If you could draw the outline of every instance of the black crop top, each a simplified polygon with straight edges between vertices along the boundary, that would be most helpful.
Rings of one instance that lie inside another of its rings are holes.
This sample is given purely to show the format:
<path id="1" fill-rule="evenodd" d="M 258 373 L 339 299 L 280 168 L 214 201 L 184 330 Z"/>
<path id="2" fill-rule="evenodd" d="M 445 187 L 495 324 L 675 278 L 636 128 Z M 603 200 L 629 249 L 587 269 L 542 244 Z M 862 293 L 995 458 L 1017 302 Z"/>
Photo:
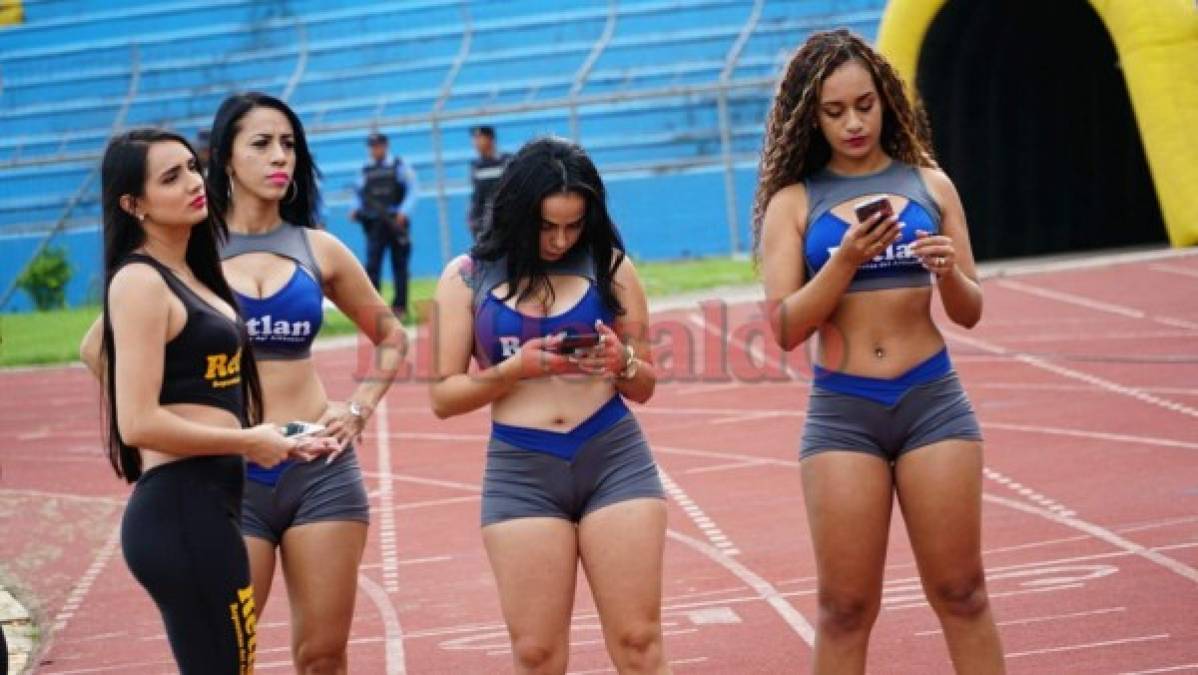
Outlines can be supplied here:
<path id="1" fill-rule="evenodd" d="M 130 254 L 122 264 L 137 262 L 146 263 L 157 270 L 167 285 L 185 306 L 187 317 L 182 331 L 165 344 L 163 374 L 159 403 L 163 405 L 185 403 L 214 406 L 229 411 L 246 425 L 245 403 L 240 368 L 243 343 L 242 319 L 233 320 L 201 298 L 159 261 L 143 254 Z"/>

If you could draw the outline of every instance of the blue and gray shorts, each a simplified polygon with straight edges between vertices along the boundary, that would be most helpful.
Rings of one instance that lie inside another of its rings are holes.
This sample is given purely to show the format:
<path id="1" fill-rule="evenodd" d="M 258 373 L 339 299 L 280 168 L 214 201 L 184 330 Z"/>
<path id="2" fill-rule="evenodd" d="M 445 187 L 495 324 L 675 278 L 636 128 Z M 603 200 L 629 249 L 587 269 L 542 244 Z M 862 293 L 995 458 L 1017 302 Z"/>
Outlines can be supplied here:
<path id="1" fill-rule="evenodd" d="M 521 517 L 557 517 L 577 523 L 594 510 L 622 501 L 640 498 L 665 499 L 661 482 L 647 442 L 635 418 L 617 394 L 597 412 L 570 432 L 562 433 L 494 423 L 488 447 L 483 486 L 481 521 L 483 526 Z"/>
<path id="2" fill-rule="evenodd" d="M 844 450 L 868 453 L 893 463 L 909 451 L 947 439 L 982 440 L 981 431 L 972 406 L 956 374 L 951 368 L 946 349 L 896 379 L 880 379 L 830 372 L 817 366 L 800 448 L 800 459 L 831 450 Z"/>
<path id="3" fill-rule="evenodd" d="M 242 529 L 244 535 L 260 538 L 278 544 L 288 528 L 315 522 L 332 521 L 352 521 L 369 523 L 369 503 L 356 453 L 352 444 L 329 465 L 322 456 L 307 462 L 289 461 L 281 472 L 265 471 L 248 471 L 242 507 Z"/>

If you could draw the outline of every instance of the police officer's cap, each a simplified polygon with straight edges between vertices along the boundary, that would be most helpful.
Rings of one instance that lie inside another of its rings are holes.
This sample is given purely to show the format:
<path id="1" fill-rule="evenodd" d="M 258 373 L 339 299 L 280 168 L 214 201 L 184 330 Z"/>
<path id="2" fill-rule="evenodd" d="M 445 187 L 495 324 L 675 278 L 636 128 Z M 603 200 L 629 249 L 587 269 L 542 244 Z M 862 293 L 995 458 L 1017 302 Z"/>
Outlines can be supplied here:
<path id="1" fill-rule="evenodd" d="M 378 132 L 372 132 L 367 138 L 367 145 L 387 144 L 388 140 L 385 134 Z"/>

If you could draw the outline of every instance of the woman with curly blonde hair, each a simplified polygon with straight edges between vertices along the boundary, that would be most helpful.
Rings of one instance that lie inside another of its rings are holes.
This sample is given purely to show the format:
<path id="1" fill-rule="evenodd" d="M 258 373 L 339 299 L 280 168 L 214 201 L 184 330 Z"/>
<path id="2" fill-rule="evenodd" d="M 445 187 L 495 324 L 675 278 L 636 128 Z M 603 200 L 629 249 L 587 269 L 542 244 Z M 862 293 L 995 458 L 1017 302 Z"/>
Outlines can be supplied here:
<path id="1" fill-rule="evenodd" d="M 762 273 L 774 336 L 789 351 L 818 333 L 813 383 L 800 452 L 805 503 L 817 563 L 819 612 L 814 671 L 864 673 L 869 634 L 879 612 L 892 503 L 897 495 L 927 598 L 940 620 L 955 669 L 965 673 L 1001 673 L 1004 669 L 1001 644 L 989 606 L 980 546 L 982 439 L 973 409 L 952 367 L 943 338 L 930 315 L 934 285 L 950 321 L 969 329 L 981 318 L 982 298 L 961 203 L 950 179 L 935 163 L 923 110 L 908 97 L 894 68 L 860 38 L 845 30 L 814 33 L 791 58 L 769 116 L 754 212 L 754 246 Z"/>

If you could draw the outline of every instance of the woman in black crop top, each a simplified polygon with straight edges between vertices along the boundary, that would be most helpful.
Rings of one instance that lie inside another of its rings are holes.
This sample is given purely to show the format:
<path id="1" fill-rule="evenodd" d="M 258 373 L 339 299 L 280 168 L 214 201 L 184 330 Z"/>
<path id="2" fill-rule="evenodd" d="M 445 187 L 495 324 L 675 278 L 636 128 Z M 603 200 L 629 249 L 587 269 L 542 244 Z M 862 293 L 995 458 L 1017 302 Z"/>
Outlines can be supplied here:
<path id="1" fill-rule="evenodd" d="M 82 349 L 84 359 L 105 385 L 108 455 L 116 474 L 136 484 L 122 521 L 122 550 L 132 573 L 147 590 L 162 613 L 172 651 L 182 673 L 205 674 L 243 673 L 252 669 L 256 640 L 252 588 L 238 521 L 245 457 L 270 466 L 289 456 L 309 457 L 336 448 L 326 439 L 295 440 L 284 437 L 276 425 L 258 424 L 262 411 L 255 361 L 245 348 L 245 331 L 218 262 L 216 244 L 223 231 L 208 216 L 204 186 L 194 151 L 182 137 L 161 130 L 143 129 L 126 132 L 109 142 L 102 164 L 106 285 L 101 330 L 90 330 Z"/>
<path id="2" fill-rule="evenodd" d="M 813 672 L 864 673 L 869 635 L 880 608 L 892 506 L 897 496 L 929 604 L 938 615 L 956 672 L 993 674 L 1004 672 L 1001 643 L 988 601 L 981 552 L 982 443 L 980 429 L 970 403 L 950 363 L 943 338 L 932 317 L 933 285 L 951 322 L 970 329 L 981 318 L 982 296 L 961 203 L 947 175 L 934 162 L 926 120 L 919 106 L 910 101 L 894 68 L 858 36 L 839 30 L 813 34 L 794 54 L 781 81 L 768 121 L 754 215 L 755 248 L 763 277 L 771 327 L 781 348 L 790 351 L 818 333 L 817 358 L 800 452 L 803 490 L 817 567 L 819 608 Z M 891 201 L 893 215 L 855 208 L 880 195 Z"/>

